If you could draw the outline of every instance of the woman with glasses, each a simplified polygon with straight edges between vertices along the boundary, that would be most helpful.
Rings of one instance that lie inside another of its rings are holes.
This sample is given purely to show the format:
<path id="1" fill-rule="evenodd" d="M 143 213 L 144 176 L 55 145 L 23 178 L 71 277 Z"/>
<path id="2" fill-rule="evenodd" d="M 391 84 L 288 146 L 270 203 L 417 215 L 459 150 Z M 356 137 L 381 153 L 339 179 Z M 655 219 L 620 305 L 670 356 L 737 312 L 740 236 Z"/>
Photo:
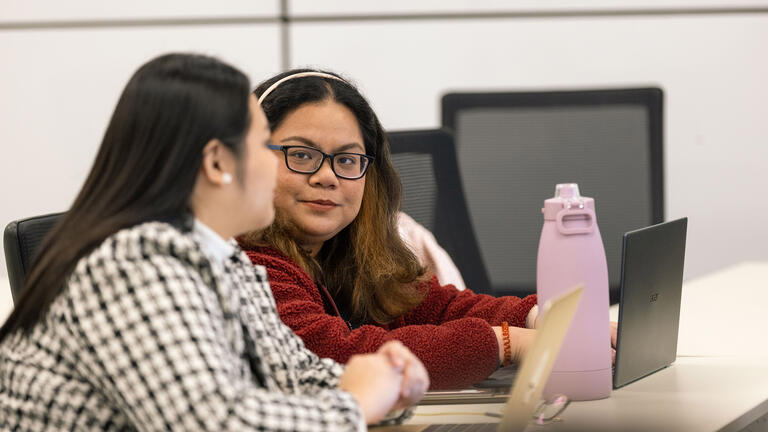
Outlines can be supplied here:
<path id="1" fill-rule="evenodd" d="M 394 408 L 403 408 L 419 400 L 429 382 L 422 364 L 400 343 L 390 343 L 376 348 L 376 353 L 352 357 L 345 367 L 311 353 L 279 318 L 263 267 L 254 267 L 231 237 L 269 225 L 274 217 L 273 194 L 278 160 L 268 146 L 270 134 L 268 123 L 242 72 L 210 57 L 176 54 L 158 57 L 141 67 L 129 81 L 116 107 L 87 180 L 74 203 L 45 240 L 27 278 L 22 297 L 0 331 L 0 430 L 176 430 L 361 431 Z"/>
<path id="2" fill-rule="evenodd" d="M 535 315 L 536 296 L 495 298 L 440 285 L 434 276 L 427 273 L 401 239 L 396 225 L 401 196 L 401 183 L 391 161 L 386 135 L 373 110 L 355 87 L 335 74 L 309 70 L 292 70 L 261 83 L 253 93 L 258 96 L 272 130 L 272 149 L 281 160 L 275 194 L 276 220 L 269 228 L 238 238 L 254 264 L 266 266 L 281 318 L 302 338 L 309 349 L 343 363 L 355 354 L 373 352 L 389 340 L 399 340 L 425 363 L 433 388 L 461 388 L 487 377 L 503 363 L 517 362 L 533 337 L 532 325 Z"/>

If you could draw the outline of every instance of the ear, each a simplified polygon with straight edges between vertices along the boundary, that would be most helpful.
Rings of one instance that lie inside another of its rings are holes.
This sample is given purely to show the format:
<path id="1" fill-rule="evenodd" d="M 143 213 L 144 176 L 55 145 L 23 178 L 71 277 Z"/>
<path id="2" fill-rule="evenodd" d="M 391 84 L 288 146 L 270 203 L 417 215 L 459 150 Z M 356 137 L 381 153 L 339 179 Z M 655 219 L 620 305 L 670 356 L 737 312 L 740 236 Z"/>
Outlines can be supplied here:
<path id="1" fill-rule="evenodd" d="M 206 145 L 203 150 L 203 158 L 201 166 L 201 176 L 213 185 L 222 186 L 231 183 L 233 174 L 236 167 L 233 153 L 222 143 L 217 139 L 212 139 Z"/>

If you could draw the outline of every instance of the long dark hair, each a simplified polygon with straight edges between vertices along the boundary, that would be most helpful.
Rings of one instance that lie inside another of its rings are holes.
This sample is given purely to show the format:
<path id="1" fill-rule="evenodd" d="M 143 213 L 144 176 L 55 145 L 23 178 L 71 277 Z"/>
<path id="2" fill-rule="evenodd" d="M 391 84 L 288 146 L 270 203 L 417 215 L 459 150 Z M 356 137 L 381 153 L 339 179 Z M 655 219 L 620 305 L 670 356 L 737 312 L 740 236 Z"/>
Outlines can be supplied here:
<path id="1" fill-rule="evenodd" d="M 358 90 L 347 81 L 311 76 L 284 81 L 261 102 L 272 131 L 276 129 L 287 115 L 305 104 L 331 100 L 348 108 L 355 116 L 362 134 L 366 153 L 376 158 L 367 173 L 360 212 L 352 223 L 326 242 L 314 259 L 301 249 L 295 240 L 294 227 L 278 209 L 274 223 L 264 231 L 243 236 L 239 241 L 246 249 L 266 244 L 276 248 L 295 261 L 311 275 L 316 282 L 326 284 L 336 299 L 349 314 L 349 320 L 356 323 L 365 322 L 387 323 L 403 315 L 422 302 L 424 293 L 416 289 L 415 283 L 423 278 L 425 270 L 402 240 L 397 229 L 397 214 L 401 205 L 402 186 L 398 174 L 391 161 L 387 136 L 372 108 Z M 254 90 L 254 94 L 260 95 L 275 82 L 286 76 L 312 70 L 296 69 L 277 75 L 262 83 Z"/>
<path id="2" fill-rule="evenodd" d="M 138 69 L 126 86 L 117 104 L 90 172 L 82 189 L 69 210 L 42 243 L 24 285 L 22 295 L 10 316 L 0 330 L 0 341 L 19 328 L 29 331 L 44 315 L 52 302 L 62 289 L 78 261 L 110 236 L 121 229 L 152 220 L 180 221 L 190 218 L 189 202 L 202 162 L 204 146 L 212 139 L 218 139 L 238 157 L 243 153 L 243 139 L 250 123 L 249 108 L 249 80 L 242 72 L 214 58 L 187 54 L 170 54 L 153 59 Z"/>

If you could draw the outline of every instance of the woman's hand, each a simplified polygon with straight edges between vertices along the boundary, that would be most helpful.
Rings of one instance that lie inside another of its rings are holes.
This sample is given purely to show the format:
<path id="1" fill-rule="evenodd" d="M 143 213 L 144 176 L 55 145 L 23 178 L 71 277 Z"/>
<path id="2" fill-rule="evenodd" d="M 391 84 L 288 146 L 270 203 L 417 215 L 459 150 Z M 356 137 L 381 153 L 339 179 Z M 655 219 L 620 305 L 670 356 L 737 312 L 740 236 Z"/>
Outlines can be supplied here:
<path id="1" fill-rule="evenodd" d="M 348 362 L 338 385 L 339 389 L 349 392 L 355 398 L 361 409 L 367 424 L 371 424 L 380 420 L 393 408 L 399 397 L 403 377 L 402 368 L 393 367 L 388 357 L 379 353 L 352 356 Z"/>
<path id="2" fill-rule="evenodd" d="M 346 366 L 345 371 L 339 382 L 339 388 L 352 394 L 360 406 L 367 424 L 379 422 L 390 410 L 407 408 L 420 400 L 429 385 L 429 379 L 423 364 L 402 343 L 395 341 L 390 341 L 381 346 L 377 353 L 352 356 Z"/>
<path id="3" fill-rule="evenodd" d="M 422 398 L 430 383 L 428 373 L 420 360 L 406 347 L 400 341 L 389 341 L 380 347 L 377 352 L 386 355 L 393 367 L 400 368 L 403 372 L 403 377 L 399 399 L 395 405 L 395 409 L 405 409 L 419 402 Z"/>
<path id="4" fill-rule="evenodd" d="M 536 334 L 536 330 L 510 326 L 509 328 L 510 344 L 513 363 L 518 363 L 521 361 L 528 349 L 532 344 Z M 504 339 L 502 329 L 499 325 L 498 326 L 491 327 L 496 335 L 499 351 L 499 359 L 503 364 L 504 358 Z"/>

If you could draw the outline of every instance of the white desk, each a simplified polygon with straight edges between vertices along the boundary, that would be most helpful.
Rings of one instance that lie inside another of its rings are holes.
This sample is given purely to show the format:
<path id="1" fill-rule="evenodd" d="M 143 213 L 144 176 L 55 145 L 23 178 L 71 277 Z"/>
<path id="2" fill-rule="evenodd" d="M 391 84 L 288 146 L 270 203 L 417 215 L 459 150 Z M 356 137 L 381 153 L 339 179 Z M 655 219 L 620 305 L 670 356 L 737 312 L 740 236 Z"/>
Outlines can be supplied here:
<path id="1" fill-rule="evenodd" d="M 541 426 L 531 425 L 525 431 L 738 431 L 768 413 L 768 359 L 749 359 L 726 357 L 681 357 L 670 367 L 613 392 L 610 398 L 594 401 L 572 402 L 560 417 L 563 421 Z M 500 412 L 503 404 L 430 405 L 418 407 L 415 414 L 406 427 L 371 428 L 375 432 L 417 431 L 423 428 L 418 426 L 435 423 L 453 423 L 494 422 L 494 418 L 482 416 L 484 412 Z M 465 414 L 459 415 L 450 415 L 451 411 Z"/>
<path id="2" fill-rule="evenodd" d="M 677 361 L 670 367 L 613 392 L 611 398 L 595 401 L 573 402 L 561 416 L 564 421 L 543 426 L 530 425 L 525 431 L 737 431 L 768 415 L 768 348 L 764 338 L 768 327 L 768 262 L 747 262 L 684 283 L 682 298 Z M 499 412 L 503 404 L 481 405 L 442 405 L 420 406 L 406 426 L 373 429 L 377 431 L 418 431 L 426 424 L 492 422 L 492 418 L 476 415 L 433 415 L 454 412 Z M 618 307 L 613 307 L 610 314 L 613 320 L 618 319 Z M 762 429 L 768 427 L 768 423 L 762 423 Z"/>

